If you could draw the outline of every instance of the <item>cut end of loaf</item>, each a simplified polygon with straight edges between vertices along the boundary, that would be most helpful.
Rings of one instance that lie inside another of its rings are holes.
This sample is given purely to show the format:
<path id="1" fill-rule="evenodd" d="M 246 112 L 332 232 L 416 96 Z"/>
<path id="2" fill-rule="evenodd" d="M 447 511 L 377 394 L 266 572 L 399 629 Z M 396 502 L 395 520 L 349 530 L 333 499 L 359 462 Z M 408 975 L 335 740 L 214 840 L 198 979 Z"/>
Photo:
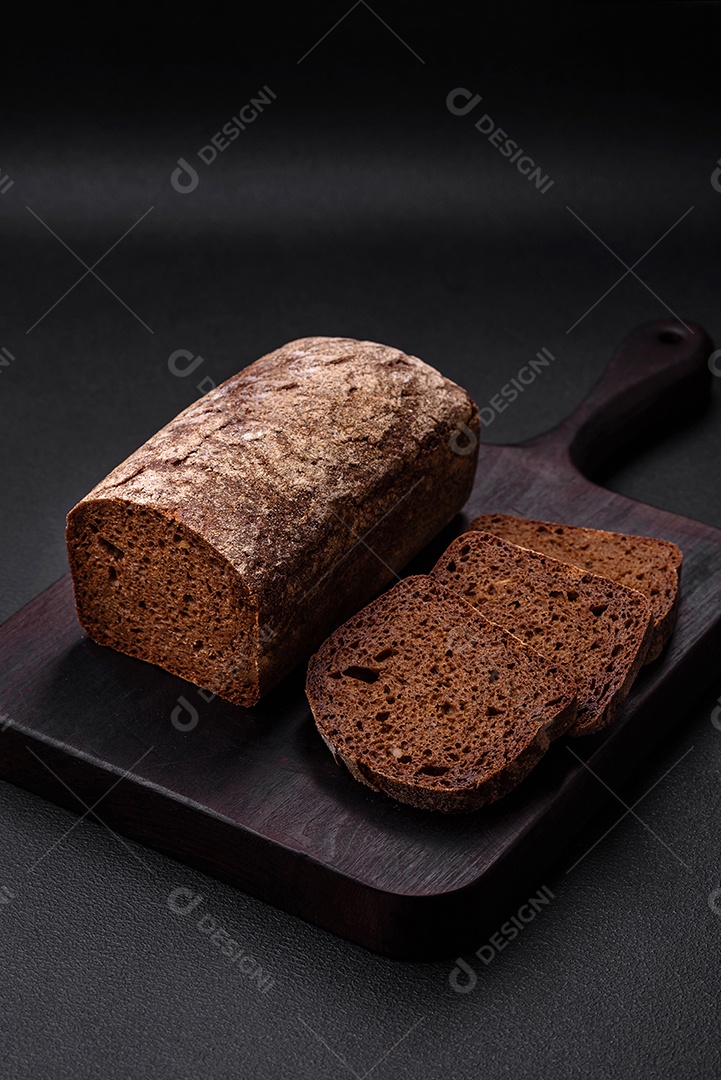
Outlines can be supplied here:
<path id="1" fill-rule="evenodd" d="M 155 664 L 235 704 L 247 706 L 258 701 L 257 610 L 249 604 L 236 571 L 196 533 L 154 509 L 125 500 L 108 498 L 82 501 L 68 514 L 67 539 L 78 617 L 86 634 L 98 643 Z"/>
<path id="2" fill-rule="evenodd" d="M 459 596 L 428 577 L 408 577 L 339 628 L 310 660 L 307 691 L 319 732 L 337 760 L 343 762 L 356 779 L 403 802 L 421 808 L 455 812 L 472 811 L 500 797 L 517 785 L 541 758 L 552 740 L 565 732 L 575 717 L 575 683 L 564 671 L 480 615 Z"/>

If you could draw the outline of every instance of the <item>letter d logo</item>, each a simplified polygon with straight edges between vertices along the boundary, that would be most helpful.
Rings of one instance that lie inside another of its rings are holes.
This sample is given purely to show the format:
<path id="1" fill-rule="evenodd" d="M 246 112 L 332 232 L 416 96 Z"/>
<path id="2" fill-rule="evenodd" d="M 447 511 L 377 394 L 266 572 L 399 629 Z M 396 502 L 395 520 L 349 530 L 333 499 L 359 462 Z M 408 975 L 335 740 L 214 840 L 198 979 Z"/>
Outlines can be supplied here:
<path id="1" fill-rule="evenodd" d="M 449 440 L 449 445 L 454 454 L 461 456 L 467 456 L 474 452 L 478 443 L 478 439 L 472 430 L 465 422 L 461 422 L 458 428 L 455 429 Z M 461 444 L 460 439 L 462 435 L 466 440 Z"/>
<path id="2" fill-rule="evenodd" d="M 471 992 L 477 984 L 477 975 L 473 968 L 468 965 L 464 959 L 459 957 L 457 960 L 457 965 L 451 972 L 449 976 L 449 982 L 452 989 L 458 993 L 463 994 Z M 463 973 L 468 977 L 468 982 L 458 979 Z"/>
<path id="3" fill-rule="evenodd" d="M 717 163 L 718 166 L 711 175 L 710 180 L 712 186 L 716 192 L 721 193 L 721 158 Z"/>
<path id="4" fill-rule="evenodd" d="M 712 374 L 717 377 L 721 377 L 721 366 L 718 364 L 721 359 L 721 350 L 716 350 L 708 357 L 708 367 Z M 0 720 L 2 720 L 2 716 L 0 714 Z M 720 708 L 717 712 L 721 712 Z M 718 190 L 721 191 L 721 186 Z M 721 699 L 719 703 L 721 706 Z"/>
<path id="5" fill-rule="evenodd" d="M 168 367 L 172 374 L 178 377 L 187 377 L 203 363 L 204 359 L 201 355 L 194 356 L 189 350 L 183 349 L 178 349 L 171 354 L 168 359 Z M 189 361 L 184 367 L 179 364 L 180 360 Z"/>
<path id="6" fill-rule="evenodd" d="M 178 166 L 171 175 L 171 185 L 178 193 L 185 194 L 193 192 L 197 187 L 199 183 L 199 177 L 197 172 L 182 156 L 178 161 Z"/>
<path id="7" fill-rule="evenodd" d="M 175 729 L 182 732 L 192 731 L 197 725 L 199 721 L 199 714 L 197 710 L 184 696 L 180 696 L 176 705 L 171 714 L 171 722 Z M 188 714 L 189 720 L 180 719 L 185 711 Z"/>
<path id="8" fill-rule="evenodd" d="M 448 93 L 446 100 L 446 106 L 451 113 L 458 116 L 468 115 L 482 99 L 481 95 L 473 94 L 468 90 L 459 86 Z M 462 105 L 457 103 L 459 97 L 463 101 Z"/>
<path id="9" fill-rule="evenodd" d="M 176 914 L 183 916 L 187 915 L 192 911 L 202 902 L 203 898 L 201 894 L 197 894 L 185 887 L 178 887 L 171 892 L 166 900 L 169 910 Z"/>

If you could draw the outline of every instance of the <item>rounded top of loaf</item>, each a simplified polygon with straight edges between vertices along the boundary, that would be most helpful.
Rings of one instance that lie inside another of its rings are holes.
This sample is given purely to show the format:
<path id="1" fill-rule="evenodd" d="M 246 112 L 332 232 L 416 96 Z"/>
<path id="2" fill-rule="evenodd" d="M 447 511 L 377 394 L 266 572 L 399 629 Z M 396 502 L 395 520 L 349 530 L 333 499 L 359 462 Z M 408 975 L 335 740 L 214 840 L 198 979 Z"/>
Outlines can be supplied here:
<path id="1" fill-rule="evenodd" d="M 98 484 L 78 506 L 97 499 L 118 499 L 151 507 L 201 533 L 243 576 L 252 592 L 257 553 L 262 550 L 264 566 L 286 567 L 301 549 L 312 558 L 313 536 L 322 546 L 329 516 L 341 517 L 358 536 L 375 523 L 364 519 L 363 504 L 368 492 L 382 482 L 392 489 L 394 478 L 406 472 L 408 486 L 423 479 L 424 460 L 429 453 L 441 454 L 451 475 L 470 462 L 452 451 L 449 438 L 461 424 L 477 432 L 477 408 L 464 390 L 419 359 L 384 344 L 347 338 L 307 337 L 292 341 L 252 363 L 185 409 Z"/>

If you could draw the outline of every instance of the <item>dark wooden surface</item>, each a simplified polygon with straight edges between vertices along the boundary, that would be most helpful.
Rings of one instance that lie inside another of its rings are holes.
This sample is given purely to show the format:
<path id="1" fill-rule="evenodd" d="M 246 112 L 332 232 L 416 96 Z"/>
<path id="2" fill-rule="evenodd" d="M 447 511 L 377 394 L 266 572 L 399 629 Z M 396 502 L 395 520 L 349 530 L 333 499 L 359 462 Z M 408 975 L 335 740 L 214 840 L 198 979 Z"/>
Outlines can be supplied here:
<path id="1" fill-rule="evenodd" d="M 598 777 L 613 786 L 637 766 L 715 674 L 721 635 L 721 531 L 609 492 L 584 477 L 639 438 L 662 437 L 665 426 L 703 404 L 710 377 L 706 362 L 710 344 L 704 333 L 665 320 L 637 330 L 621 345 L 600 385 L 558 429 L 520 446 L 483 446 L 475 489 L 463 516 L 412 565 L 415 571 L 429 567 L 447 542 L 475 513 L 497 511 L 663 537 L 678 543 L 684 553 L 682 601 L 675 636 L 661 659 L 643 671 L 619 720 L 605 733 L 556 745 L 523 786 L 502 802 L 469 816 L 444 817 L 404 807 L 355 783 L 332 759 L 314 730 L 299 671 L 254 709 L 245 711 L 216 699 L 208 703 L 194 687 L 153 667 L 95 645 L 84 637 L 76 621 L 69 578 L 62 578 L 0 628 L 0 776 L 83 814 L 89 809 L 113 828 L 373 950 L 395 957 L 424 958 L 454 954 L 473 942 L 524 892 L 608 795 Z"/>

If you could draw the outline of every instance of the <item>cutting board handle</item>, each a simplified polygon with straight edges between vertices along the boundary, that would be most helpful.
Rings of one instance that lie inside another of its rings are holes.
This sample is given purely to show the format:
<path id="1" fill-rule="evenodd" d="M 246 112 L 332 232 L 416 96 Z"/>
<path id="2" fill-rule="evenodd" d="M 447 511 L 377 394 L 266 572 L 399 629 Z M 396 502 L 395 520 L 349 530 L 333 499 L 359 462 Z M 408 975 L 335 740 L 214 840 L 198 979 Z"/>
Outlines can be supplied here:
<path id="1" fill-rule="evenodd" d="M 569 417 L 552 430 L 525 443 L 523 447 L 539 447 L 588 474 L 617 452 L 620 447 L 648 431 L 658 429 L 707 398 L 712 375 L 708 361 L 713 348 L 712 340 L 700 326 L 670 318 L 646 324 L 636 329 L 623 340 L 599 382 Z"/>

